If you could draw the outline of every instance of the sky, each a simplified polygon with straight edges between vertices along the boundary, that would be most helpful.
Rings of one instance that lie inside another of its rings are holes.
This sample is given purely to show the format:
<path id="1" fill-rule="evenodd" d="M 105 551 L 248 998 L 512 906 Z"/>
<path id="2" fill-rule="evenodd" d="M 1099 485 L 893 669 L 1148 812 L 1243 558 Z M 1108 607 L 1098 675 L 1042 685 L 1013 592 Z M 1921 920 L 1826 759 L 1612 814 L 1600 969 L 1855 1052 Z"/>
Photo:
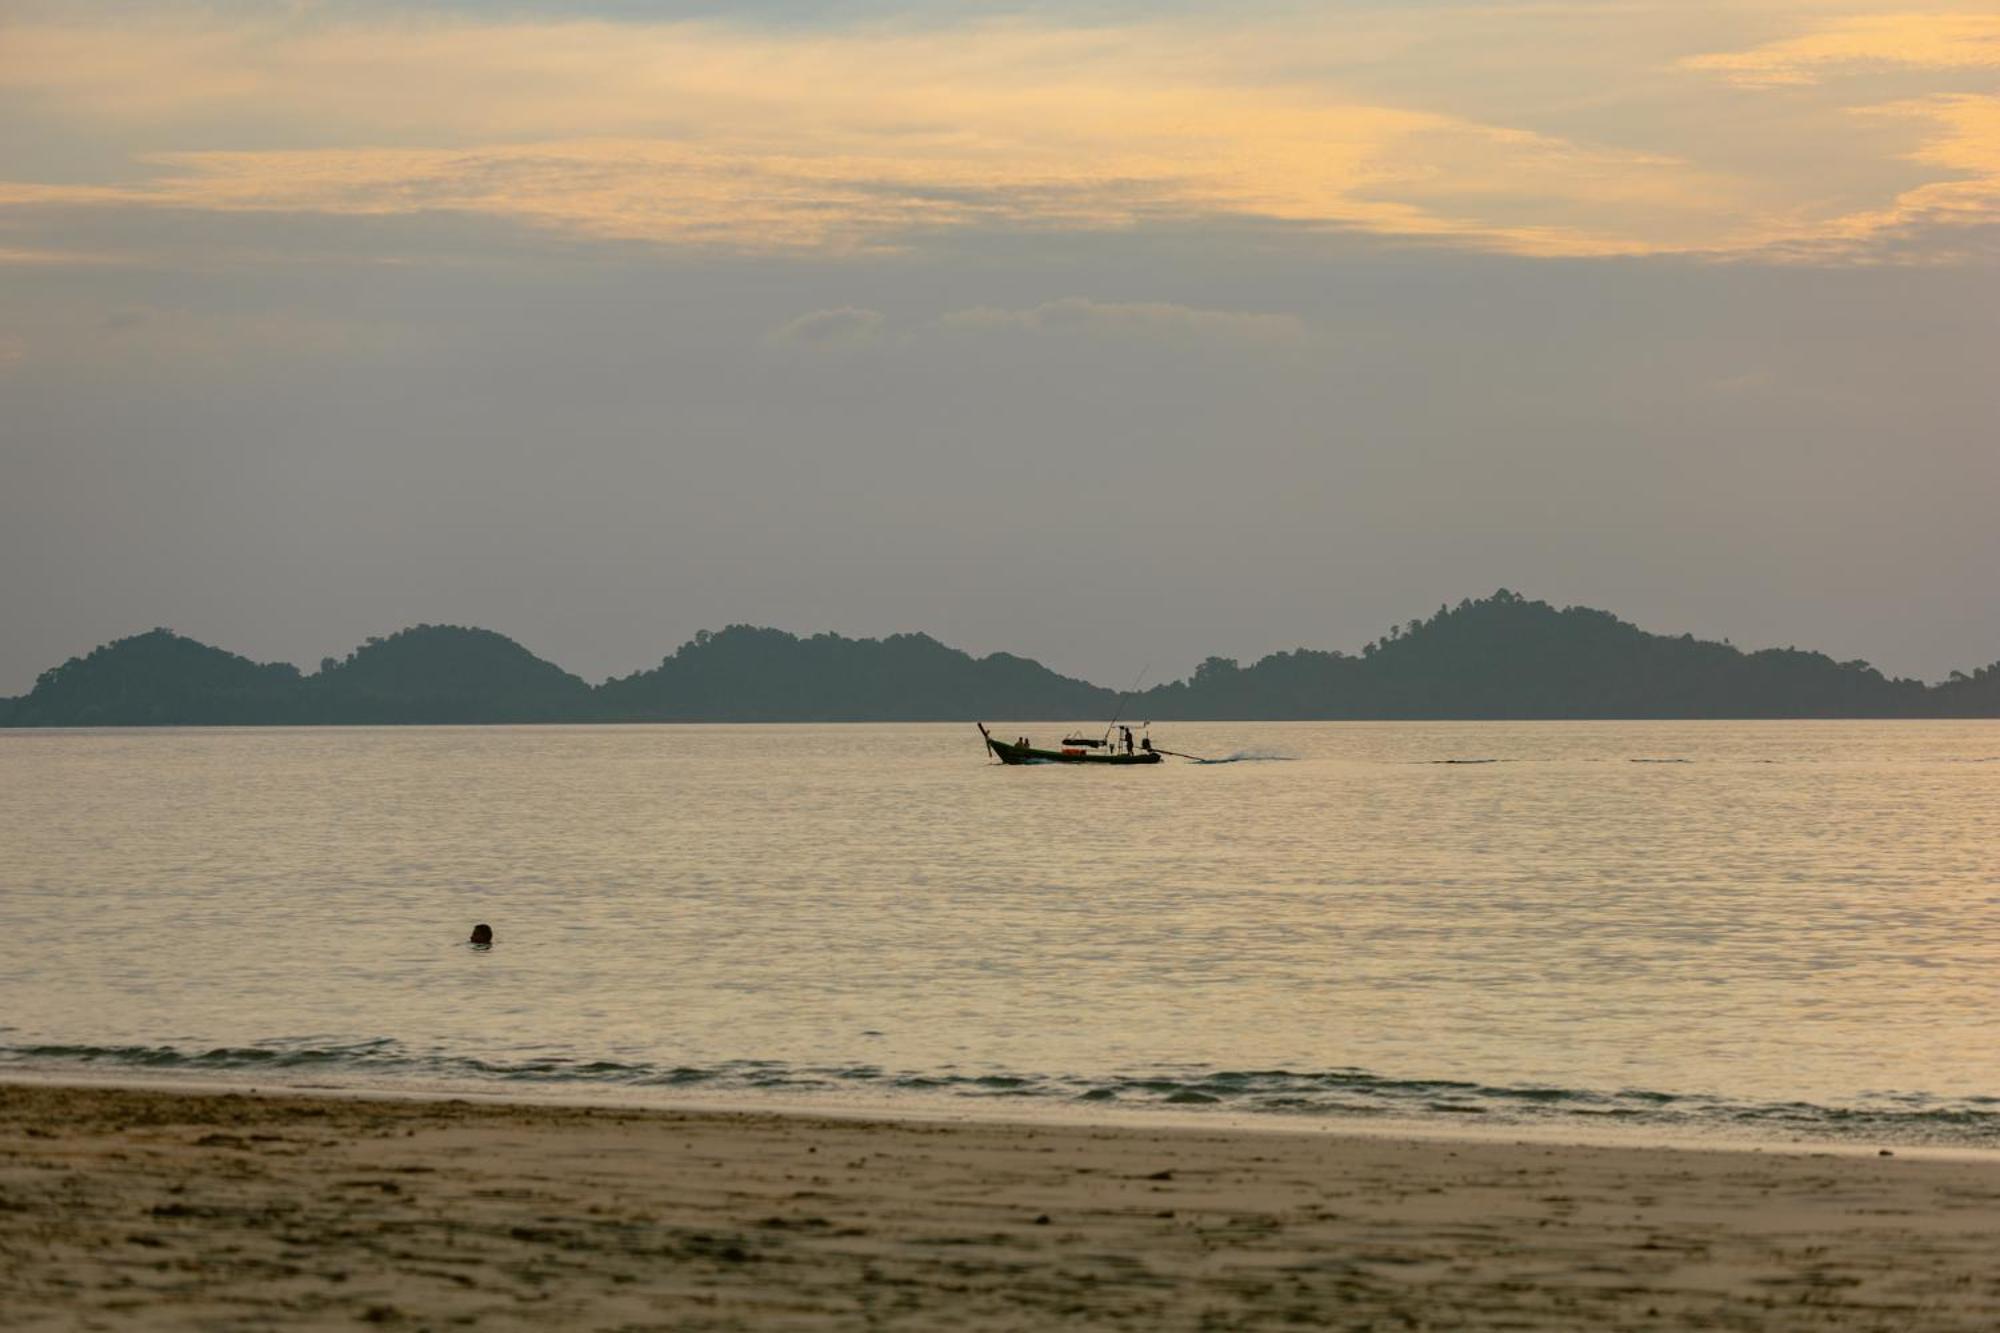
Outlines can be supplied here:
<path id="1" fill-rule="evenodd" d="M 0 695 L 104 641 L 161 624 L 259 659 L 306 665 L 417 621 L 486 625 L 592 680 L 646 668 L 698 630 L 743 622 L 864 635 L 920 630 L 977 653 L 1007 649 L 1114 687 L 1297 646 L 1355 649 L 1395 623 L 1500 587 L 1746 646 L 1802 645 L 1932 680 L 2000 657 L 2000 18 L 1989 4 L 1753 0 L 1323 3 L 457 3 L 9 0 L 0 31 Z"/>

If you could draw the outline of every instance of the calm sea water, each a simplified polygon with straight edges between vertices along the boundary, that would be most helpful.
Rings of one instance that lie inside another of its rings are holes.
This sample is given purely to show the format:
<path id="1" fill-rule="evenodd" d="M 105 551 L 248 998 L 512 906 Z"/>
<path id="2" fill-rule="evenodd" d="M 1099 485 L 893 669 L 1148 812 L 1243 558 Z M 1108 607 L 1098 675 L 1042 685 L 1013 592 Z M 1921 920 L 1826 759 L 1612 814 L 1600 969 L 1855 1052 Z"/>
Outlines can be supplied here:
<path id="1" fill-rule="evenodd" d="M 1178 724 L 1158 730 L 1162 745 L 1235 761 L 1112 771 L 991 765 L 970 726 L 681 727 L 0 732 L 0 1064 L 18 1071 L 296 1083 L 886 1104 L 1423 1119 L 2000 1146 L 2000 722 L 1886 723 Z M 491 952 L 462 943 L 478 920 L 498 931 Z M 1058 727 L 1008 723 L 1002 733 L 1054 738 Z"/>

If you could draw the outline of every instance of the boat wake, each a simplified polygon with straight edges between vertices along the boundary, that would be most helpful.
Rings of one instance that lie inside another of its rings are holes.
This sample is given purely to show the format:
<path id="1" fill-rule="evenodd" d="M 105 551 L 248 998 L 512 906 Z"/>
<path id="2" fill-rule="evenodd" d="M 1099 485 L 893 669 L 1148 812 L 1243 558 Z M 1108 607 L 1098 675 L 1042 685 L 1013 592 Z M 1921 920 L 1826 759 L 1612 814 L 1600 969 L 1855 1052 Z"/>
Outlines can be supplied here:
<path id="1" fill-rule="evenodd" d="M 1209 758 L 1194 758 L 1192 762 L 1204 765 L 1230 764 L 1249 762 L 1291 762 L 1296 757 L 1253 751 L 1240 751 L 1229 755 Z"/>

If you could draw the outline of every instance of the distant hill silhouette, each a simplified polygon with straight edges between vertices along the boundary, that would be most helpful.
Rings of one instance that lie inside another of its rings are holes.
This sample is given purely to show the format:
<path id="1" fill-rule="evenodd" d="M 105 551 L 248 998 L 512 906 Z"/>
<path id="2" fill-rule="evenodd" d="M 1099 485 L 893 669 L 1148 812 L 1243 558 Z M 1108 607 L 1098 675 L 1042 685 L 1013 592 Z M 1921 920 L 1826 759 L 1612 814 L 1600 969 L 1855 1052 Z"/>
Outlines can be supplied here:
<path id="1" fill-rule="evenodd" d="M 1889 679 L 1863 661 L 1838 662 L 1822 654 L 1787 648 L 1745 653 L 1727 644 L 1650 634 L 1603 611 L 1574 607 L 1562 610 L 1503 590 L 1490 598 L 1441 608 L 1429 620 L 1408 622 L 1355 655 L 1307 650 L 1275 654 L 1245 669 L 1228 659 L 1210 658 L 1188 681 L 1155 688 L 1133 707 L 1153 718 L 1721 718 L 1908 716 L 1937 714 L 1946 687 L 1931 692 L 1919 681 Z M 2000 678 L 1983 694 L 1985 712 L 2000 711 Z M 1976 690 L 1950 695 L 1980 713 Z"/>
<path id="2" fill-rule="evenodd" d="M 297 697 L 301 674 L 290 664 L 261 664 L 162 629 L 156 629 L 103 646 L 40 674 L 31 693 L 13 701 L 4 719 L 11 725 L 125 726 L 242 724 L 266 721 Z"/>
<path id="3" fill-rule="evenodd" d="M 302 682 L 300 721 L 355 723 L 445 723 L 566 721 L 589 716 L 594 705 L 592 688 L 581 679 L 532 654 L 511 639 L 489 630 L 441 625 L 422 625 L 381 638 L 372 638 L 342 661 L 323 660 L 320 672 Z"/>
<path id="4" fill-rule="evenodd" d="M 260 664 L 160 629 L 123 639 L 43 673 L 27 696 L 0 702 L 0 726 L 660 721 L 1097 720 L 1118 708 L 1117 693 L 1003 652 L 978 659 L 919 633 L 862 640 L 739 626 L 699 634 L 655 667 L 593 687 L 496 632 L 424 624 L 366 644 L 308 677 L 289 664 Z M 2000 717 L 2000 663 L 1932 685 L 1885 676 L 1870 665 L 1791 648 L 1744 652 L 1729 644 L 1650 634 L 1597 609 L 1553 607 L 1504 590 L 1407 623 L 1355 654 L 1302 649 L 1270 655 L 1250 666 L 1210 657 L 1188 679 L 1150 689 L 1127 703 L 1127 716 L 1154 719 Z"/>
<path id="5" fill-rule="evenodd" d="M 1116 706 L 1114 692 L 1058 674 L 1030 660 L 999 652 L 980 660 L 921 634 L 894 635 L 882 640 L 857 640 L 827 633 L 803 638 L 777 630 L 738 625 L 713 634 L 703 631 L 654 669 L 607 682 L 596 692 L 608 715 L 628 719 L 771 721 L 943 720 L 982 717 L 1096 717 Z"/>
<path id="6" fill-rule="evenodd" d="M 511 640 L 489 630 L 423 625 L 366 643 L 343 660 L 326 659 L 317 674 L 305 677 L 291 664 L 260 664 L 161 629 L 117 641 L 41 674 L 33 690 L 0 713 L 0 724 L 28 726 L 515 722 L 581 720 L 593 709 L 593 691 L 584 681 L 532 655 Z"/>

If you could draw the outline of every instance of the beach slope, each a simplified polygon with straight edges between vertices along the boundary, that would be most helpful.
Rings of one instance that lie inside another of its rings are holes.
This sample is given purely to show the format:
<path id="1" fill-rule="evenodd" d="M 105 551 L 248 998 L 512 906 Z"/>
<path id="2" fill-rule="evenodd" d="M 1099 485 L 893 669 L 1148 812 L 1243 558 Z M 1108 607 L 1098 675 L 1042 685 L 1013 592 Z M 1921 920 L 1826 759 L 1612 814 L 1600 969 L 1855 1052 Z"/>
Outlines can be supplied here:
<path id="1" fill-rule="evenodd" d="M 904 1121 L 0 1085 L 0 1307 L 10 1328 L 849 1329 L 1494 1329 L 1993 1330 L 2000 1322 L 2000 1164 L 1923 1158 L 1592 1147 L 1177 1128 Z"/>

